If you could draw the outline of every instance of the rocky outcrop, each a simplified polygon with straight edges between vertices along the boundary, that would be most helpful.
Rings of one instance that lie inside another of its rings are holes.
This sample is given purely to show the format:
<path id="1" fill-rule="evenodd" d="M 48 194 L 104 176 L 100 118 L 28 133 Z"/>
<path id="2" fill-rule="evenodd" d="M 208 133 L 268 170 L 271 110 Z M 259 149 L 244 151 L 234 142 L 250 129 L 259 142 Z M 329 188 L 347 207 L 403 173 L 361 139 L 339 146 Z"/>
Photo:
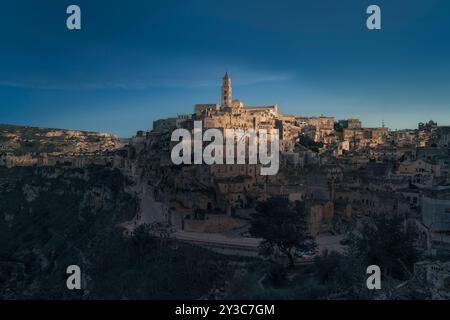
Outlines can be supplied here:
<path id="1" fill-rule="evenodd" d="M 53 165 L 59 162 L 69 161 L 87 156 L 97 156 L 117 149 L 121 144 L 119 140 L 116 136 L 106 133 L 80 131 L 56 129 L 37 128 L 6 125 L 0 125 L 0 166 L 12 167 L 21 166 L 29 166 L 40 165 L 44 166 Z"/>

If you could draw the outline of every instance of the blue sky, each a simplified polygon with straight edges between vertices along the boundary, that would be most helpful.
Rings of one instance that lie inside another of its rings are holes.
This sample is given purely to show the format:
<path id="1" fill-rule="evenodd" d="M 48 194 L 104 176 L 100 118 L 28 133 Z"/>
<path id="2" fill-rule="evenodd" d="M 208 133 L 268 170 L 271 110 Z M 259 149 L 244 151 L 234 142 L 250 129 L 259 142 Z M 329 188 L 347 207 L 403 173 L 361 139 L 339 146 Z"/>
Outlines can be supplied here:
<path id="1" fill-rule="evenodd" d="M 450 2 L 446 0 L 373 0 L 258 1 L 173 0 L 155 1 L 45 0 L 35 1 L 16 0 L 0 3 L 0 123 L 106 131 L 125 137 L 133 135 L 136 130 L 149 129 L 154 119 L 192 112 L 195 103 L 218 103 L 220 99 L 220 84 L 224 71 L 228 69 L 233 81 L 233 96 L 244 101 L 247 106 L 278 103 L 282 113 L 303 115 L 332 115 L 337 118 L 360 117 L 366 126 L 380 126 L 383 119 L 390 128 L 416 127 L 417 122 L 432 119 L 443 125 L 450 125 Z M 380 5 L 382 12 L 382 31 L 369 31 L 366 27 L 366 7 L 371 4 Z M 82 9 L 82 31 L 66 30 L 66 7 L 77 3 Z"/>

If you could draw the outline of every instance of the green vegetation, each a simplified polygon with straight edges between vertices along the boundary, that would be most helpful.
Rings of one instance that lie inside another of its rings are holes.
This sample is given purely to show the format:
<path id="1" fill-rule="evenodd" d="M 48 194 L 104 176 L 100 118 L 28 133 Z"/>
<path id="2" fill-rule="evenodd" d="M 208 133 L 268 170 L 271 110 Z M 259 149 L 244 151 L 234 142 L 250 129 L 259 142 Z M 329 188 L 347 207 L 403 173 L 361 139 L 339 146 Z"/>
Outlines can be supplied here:
<path id="1" fill-rule="evenodd" d="M 119 171 L 96 166 L 85 169 L 36 168 L 29 167 L 8 169 L 0 167 L 0 298 L 8 299 L 197 299 L 232 275 L 233 270 L 230 266 L 230 258 L 203 249 L 180 243 L 153 238 L 144 227 L 138 229 L 133 237 L 124 237 L 121 229 L 117 225 L 132 218 L 137 211 L 137 198 L 123 190 L 130 183 Z M 66 288 L 66 267 L 73 264 L 79 265 L 82 271 L 84 289 L 80 291 L 71 291 Z"/>
<path id="2" fill-rule="evenodd" d="M 321 142 L 315 142 L 313 139 L 306 135 L 301 135 L 300 138 L 300 145 L 305 147 L 315 152 L 319 152 L 319 149 L 323 147 L 323 143 Z"/>
<path id="3" fill-rule="evenodd" d="M 345 253 L 326 252 L 309 263 L 301 266 L 294 266 L 295 257 L 314 250 L 314 243 L 307 233 L 305 211 L 300 203 L 291 203 L 284 199 L 274 198 L 258 205 L 250 233 L 263 239 L 262 252 L 265 257 L 275 258 L 278 253 L 289 261 L 288 269 L 276 260 L 258 260 L 226 256 L 173 240 L 153 237 L 146 226 L 139 227 L 132 236 L 125 237 L 118 224 L 131 219 L 139 209 L 136 197 L 124 190 L 131 182 L 118 171 L 93 165 L 85 169 L 45 168 L 20 167 L 9 169 L 0 166 L 0 298 L 5 299 L 196 299 L 209 296 L 212 289 L 223 289 L 218 297 L 236 299 L 369 299 L 381 297 L 395 297 L 388 283 L 396 285 L 411 278 L 412 266 L 420 257 L 415 248 L 415 232 L 404 230 L 401 217 L 376 216 L 371 218 L 346 239 L 348 249 Z M 66 288 L 66 267 L 73 264 L 80 265 L 83 277 L 83 291 L 71 291 Z M 374 263 L 381 267 L 383 285 L 382 290 L 375 292 L 366 288 L 366 267 Z M 417 292 L 410 291 L 408 297 L 418 297 Z M 419 298 L 427 298 L 426 291 Z"/>
<path id="4" fill-rule="evenodd" d="M 412 230 L 404 230 L 403 219 L 397 216 L 374 216 L 365 222 L 357 233 L 350 235 L 346 240 L 349 249 L 344 253 L 332 252 L 325 252 L 321 255 L 316 257 L 313 263 L 292 269 L 286 269 L 276 263 L 271 265 L 263 264 L 242 277 L 235 285 L 230 287 L 228 298 L 257 299 L 372 299 L 376 298 L 403 299 L 424 299 L 430 297 L 429 292 L 422 290 L 416 291 L 412 289 L 405 290 L 395 289 L 397 285 L 412 278 L 412 272 L 413 264 L 421 257 L 415 247 L 416 232 Z M 373 264 L 380 266 L 382 273 L 382 289 L 372 291 L 367 289 L 366 284 L 367 277 L 366 270 L 368 266 Z"/>
<path id="5" fill-rule="evenodd" d="M 382 266 L 384 276 L 404 280 L 411 276 L 413 269 L 413 265 L 419 258 L 419 253 L 415 246 L 418 236 L 416 230 L 412 229 L 404 230 L 404 219 L 400 216 L 392 216 L 380 215 L 372 218 L 372 220 L 363 224 L 358 233 L 352 233 L 347 240 L 349 247 L 349 255 L 359 257 L 364 265 L 377 265 Z"/>
<path id="6" fill-rule="evenodd" d="M 211 289 L 224 283 L 227 277 L 231 276 L 233 271 L 229 264 L 230 258 L 190 245 L 152 237 L 144 227 L 139 227 L 132 238 L 124 239 L 118 235 L 108 239 L 104 245 L 97 247 L 96 257 L 93 261 L 91 273 L 94 279 L 90 298 L 125 299 L 197 299 L 207 294 Z"/>
<path id="7" fill-rule="evenodd" d="M 288 260 L 290 267 L 293 267 L 296 256 L 304 254 L 310 254 L 314 252 L 315 248 L 315 244 L 313 240 L 309 235 L 305 209 L 301 202 L 296 202 L 293 206 L 287 199 L 281 198 L 272 198 L 267 201 L 259 204 L 256 209 L 257 213 L 253 215 L 251 224 L 250 233 L 255 237 L 263 239 L 261 246 L 261 254 L 267 257 L 271 257 L 279 253 L 283 254 Z"/>

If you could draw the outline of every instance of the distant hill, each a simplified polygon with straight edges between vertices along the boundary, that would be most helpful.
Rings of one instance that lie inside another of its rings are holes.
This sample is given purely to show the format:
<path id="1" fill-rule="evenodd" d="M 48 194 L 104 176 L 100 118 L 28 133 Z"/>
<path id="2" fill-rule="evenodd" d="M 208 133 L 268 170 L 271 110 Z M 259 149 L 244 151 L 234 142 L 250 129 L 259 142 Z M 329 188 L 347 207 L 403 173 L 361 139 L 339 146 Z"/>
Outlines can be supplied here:
<path id="1" fill-rule="evenodd" d="M 0 124 L 0 153 L 11 153 L 15 155 L 51 153 L 64 153 L 79 154 L 99 151 L 101 152 L 117 148 L 120 144 L 119 138 L 109 133 L 104 133 L 83 131 L 62 129 L 44 128 Z"/>

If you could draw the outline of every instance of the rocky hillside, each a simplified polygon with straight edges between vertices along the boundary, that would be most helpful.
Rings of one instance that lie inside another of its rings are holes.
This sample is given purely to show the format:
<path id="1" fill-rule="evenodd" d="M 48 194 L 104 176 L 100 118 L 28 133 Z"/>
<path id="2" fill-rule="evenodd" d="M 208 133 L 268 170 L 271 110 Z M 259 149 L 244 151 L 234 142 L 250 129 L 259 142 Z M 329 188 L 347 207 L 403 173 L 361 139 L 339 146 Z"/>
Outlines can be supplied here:
<path id="1" fill-rule="evenodd" d="M 21 126 L 5 125 L 0 125 L 0 153 L 10 153 L 15 155 L 36 154 L 79 154 L 97 152 L 102 152 L 114 149 L 120 145 L 120 141 L 116 136 L 106 133 L 91 132 L 70 130 L 58 129 L 38 128 Z"/>
<path id="2" fill-rule="evenodd" d="M 150 236 L 148 231 L 138 228 L 132 237 L 124 236 L 120 225 L 134 216 L 139 208 L 137 196 L 127 191 L 131 181 L 118 170 L 96 165 L 81 169 L 46 167 L 0 167 L 0 300 L 9 299 L 197 299 L 207 294 L 211 289 L 224 283 L 233 273 L 232 261 L 227 257 L 199 248 Z M 66 267 L 75 264 L 81 267 L 83 290 L 69 291 L 66 286 Z"/>

